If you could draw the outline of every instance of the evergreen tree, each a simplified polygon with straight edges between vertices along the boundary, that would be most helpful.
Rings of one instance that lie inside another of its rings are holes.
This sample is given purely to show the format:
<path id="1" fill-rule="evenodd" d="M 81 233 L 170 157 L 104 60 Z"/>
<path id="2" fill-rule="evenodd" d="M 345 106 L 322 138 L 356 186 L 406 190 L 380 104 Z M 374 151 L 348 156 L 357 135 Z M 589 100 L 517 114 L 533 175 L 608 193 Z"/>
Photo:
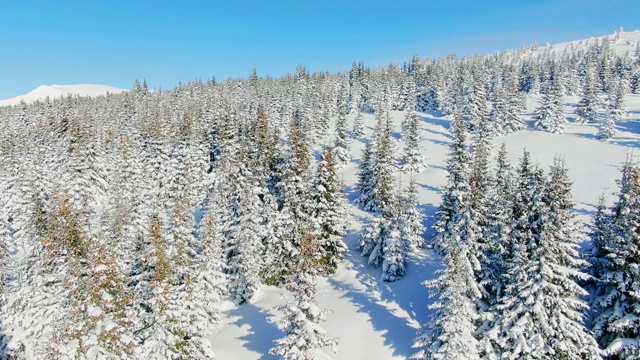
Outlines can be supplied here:
<path id="1" fill-rule="evenodd" d="M 466 136 L 466 125 L 458 115 L 451 125 L 451 129 L 453 140 L 450 146 L 450 150 L 447 161 L 448 180 L 442 196 L 442 202 L 437 211 L 437 219 L 434 225 L 435 233 L 433 237 L 430 241 L 433 247 L 443 254 L 446 252 L 453 240 L 457 235 L 460 218 L 465 210 L 465 204 L 469 188 L 469 168 L 471 160 L 465 146 Z"/>
<path id="2" fill-rule="evenodd" d="M 308 233 L 301 242 L 299 261 L 295 275 L 290 276 L 287 287 L 294 295 L 294 300 L 280 307 L 284 314 L 281 324 L 284 326 L 285 336 L 275 341 L 275 346 L 268 351 L 273 355 L 279 355 L 282 359 L 291 360 L 314 359 L 328 359 L 327 355 L 322 352 L 322 348 L 331 347 L 336 352 L 337 340 L 329 336 L 328 331 L 321 327 L 320 323 L 325 320 L 326 310 L 319 308 L 315 299 L 316 285 L 315 279 L 318 274 L 317 270 L 322 262 L 320 248 L 316 236 Z"/>
<path id="3" fill-rule="evenodd" d="M 424 285 L 434 290 L 432 296 L 439 295 L 439 300 L 429 307 L 436 310 L 426 332 L 421 332 L 414 341 L 413 348 L 421 349 L 410 357 L 416 359 L 479 359 L 478 341 L 474 335 L 476 322 L 479 318 L 475 300 L 482 295 L 476 284 L 473 265 L 469 260 L 469 249 L 466 243 L 456 243 L 445 256 L 445 269 L 436 280 L 424 282 Z"/>
<path id="4" fill-rule="evenodd" d="M 599 100 L 597 96 L 597 86 L 594 72 L 591 70 L 587 70 L 583 87 L 583 94 L 582 98 L 579 102 L 575 112 L 577 117 L 577 120 L 583 123 L 594 123 L 597 121 L 598 113 Z"/>
<path id="5" fill-rule="evenodd" d="M 541 104 L 535 111 L 534 119 L 536 120 L 534 126 L 535 128 L 553 133 L 564 133 L 564 125 L 566 121 L 563 110 L 563 105 L 562 86 L 558 79 L 548 81 L 548 90 L 544 93 Z"/>
<path id="6" fill-rule="evenodd" d="M 421 248 L 424 244 L 424 239 L 423 234 L 425 230 L 425 226 L 423 224 L 423 215 L 418 208 L 417 197 L 417 188 L 415 178 L 412 176 L 410 182 L 405 194 L 401 199 L 401 205 L 399 220 L 399 226 L 401 233 L 401 238 L 405 240 L 411 250 Z"/>
<path id="7" fill-rule="evenodd" d="M 419 143 L 421 139 L 419 133 L 419 120 L 417 114 L 411 110 L 407 116 L 405 129 L 403 131 L 403 137 L 405 144 L 404 153 L 401 162 L 401 167 L 404 172 L 420 172 L 426 168 L 425 158 L 422 154 Z"/>
<path id="8" fill-rule="evenodd" d="M 640 353 L 640 323 L 635 319 L 639 319 L 640 300 L 636 288 L 639 281 L 637 269 L 638 265 L 637 255 L 640 242 L 639 232 L 640 226 L 640 168 L 629 161 L 623 167 L 622 178 L 619 182 L 620 189 L 618 199 L 611 212 L 611 221 L 605 215 L 599 222 L 597 236 L 592 255 L 595 259 L 592 272 L 598 277 L 596 295 L 592 304 L 597 315 L 593 322 L 593 330 L 606 356 L 618 359 L 636 359 Z"/>
<path id="9" fill-rule="evenodd" d="M 318 237 L 320 257 L 319 270 L 319 275 L 331 275 L 335 272 L 339 263 L 343 258 L 347 248 L 343 240 L 345 235 L 348 218 L 346 207 L 347 202 L 344 195 L 344 187 L 337 175 L 332 153 L 326 150 L 322 155 L 322 160 L 318 165 L 310 197 L 311 207 L 311 216 L 314 227 L 313 231 Z"/>
<path id="10" fill-rule="evenodd" d="M 236 303 L 241 304 L 249 300 L 258 288 L 261 283 L 260 272 L 263 266 L 260 260 L 263 251 L 262 247 L 263 245 L 262 240 L 265 236 L 259 209 L 260 204 L 257 195 L 253 193 L 254 188 L 248 186 L 240 196 L 241 201 L 238 208 L 237 217 L 237 222 L 231 231 L 230 238 L 230 242 L 234 245 L 229 250 L 229 262 L 227 268 L 229 275 L 229 283 L 228 288 Z"/>
<path id="11" fill-rule="evenodd" d="M 368 209 L 374 207 L 374 182 L 373 167 L 374 155 L 371 143 L 367 142 L 364 147 L 358 173 L 358 181 L 355 188 L 359 195 L 357 199 L 356 197 L 355 203 L 362 205 L 364 209 Z"/>
<path id="12" fill-rule="evenodd" d="M 372 164 L 373 182 L 373 199 L 363 209 L 373 211 L 383 211 L 393 203 L 393 192 L 392 188 L 393 184 L 395 164 L 394 164 L 392 139 L 390 127 L 390 121 L 389 118 L 385 129 L 376 141 L 376 155 Z"/>
<path id="13" fill-rule="evenodd" d="M 546 181 L 541 171 L 530 164 L 529 155 L 525 152 L 520 165 L 514 212 L 515 223 L 505 261 L 505 291 L 495 308 L 499 315 L 493 328 L 486 334 L 494 343 L 493 347 L 502 358 L 566 358 L 571 359 L 600 358 L 597 344 L 584 325 L 584 311 L 589 307 L 579 298 L 586 293 L 576 282 L 588 277 L 579 270 L 586 265 L 584 261 L 578 259 L 577 248 L 579 241 L 576 236 L 573 220 L 570 186 L 563 164 L 557 160 L 551 171 L 550 180 Z"/>
<path id="14" fill-rule="evenodd" d="M 598 137 L 603 140 L 611 138 L 617 131 L 615 125 L 615 123 L 623 117 L 625 113 L 624 99 L 625 93 L 623 81 L 619 80 L 613 84 L 607 100 L 607 110 L 603 120 L 599 128 Z"/>
<path id="15" fill-rule="evenodd" d="M 358 108 L 356 114 L 353 125 L 353 130 L 352 128 L 351 136 L 354 138 L 362 137 L 365 134 L 364 129 L 364 122 L 363 115 L 362 111 Z"/>
<path id="16" fill-rule="evenodd" d="M 334 141 L 333 153 L 338 163 L 342 164 L 346 164 L 350 160 L 350 156 L 349 137 L 346 126 L 346 117 L 345 110 L 341 107 L 339 110 L 339 114 L 336 122 L 335 143 Z"/>

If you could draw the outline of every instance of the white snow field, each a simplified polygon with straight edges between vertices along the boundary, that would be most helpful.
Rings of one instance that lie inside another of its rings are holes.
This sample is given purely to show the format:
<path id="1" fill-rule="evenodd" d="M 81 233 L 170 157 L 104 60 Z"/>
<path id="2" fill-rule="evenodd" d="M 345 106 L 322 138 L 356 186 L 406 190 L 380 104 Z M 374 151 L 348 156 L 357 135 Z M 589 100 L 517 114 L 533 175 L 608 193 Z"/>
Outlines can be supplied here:
<path id="1" fill-rule="evenodd" d="M 113 94 L 125 91 L 127 90 L 105 85 L 87 84 L 78 84 L 74 85 L 42 85 L 26 94 L 4 100 L 0 100 L 0 106 L 7 106 L 16 105 L 23 101 L 26 103 L 31 103 L 39 100 L 43 100 L 47 98 L 53 99 L 69 95 L 88 96 L 100 96 L 109 93 Z"/>

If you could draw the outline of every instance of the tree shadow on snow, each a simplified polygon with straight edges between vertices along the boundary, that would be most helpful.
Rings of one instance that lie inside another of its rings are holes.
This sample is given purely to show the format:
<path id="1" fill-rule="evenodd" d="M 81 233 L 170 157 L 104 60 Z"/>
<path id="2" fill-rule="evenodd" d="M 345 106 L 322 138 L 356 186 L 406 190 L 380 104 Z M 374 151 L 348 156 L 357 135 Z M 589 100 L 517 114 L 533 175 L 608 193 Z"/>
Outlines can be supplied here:
<path id="1" fill-rule="evenodd" d="M 610 138 L 609 142 L 620 146 L 633 147 L 640 147 L 640 140 L 631 138 L 615 138 L 615 137 L 611 139 Z"/>
<path id="2" fill-rule="evenodd" d="M 355 201 L 360 195 L 355 186 L 348 185 L 350 186 L 346 186 L 345 191 L 348 202 L 353 204 Z"/>
<path id="3" fill-rule="evenodd" d="M 269 318 L 269 314 L 251 303 L 245 303 L 240 306 L 229 313 L 231 317 L 238 317 L 234 324 L 239 327 L 245 325 L 249 326 L 249 333 L 239 338 L 244 341 L 244 347 L 249 350 L 261 354 L 261 359 L 279 359 L 275 356 L 269 355 L 269 350 L 275 345 L 274 341 L 282 337 L 283 333 Z"/>
<path id="4" fill-rule="evenodd" d="M 366 313 L 369 317 L 374 330 L 381 333 L 384 340 L 384 345 L 393 349 L 393 356 L 408 357 L 414 353 L 412 347 L 417 331 L 429 318 L 432 311 L 427 308 L 433 300 L 428 297 L 428 291 L 424 286 L 420 285 L 423 281 L 435 278 L 435 270 L 440 269 L 442 265 L 440 259 L 429 250 L 420 249 L 409 255 L 405 277 L 395 282 L 389 283 L 380 280 L 381 268 L 370 266 L 367 262 L 367 257 L 361 256 L 354 241 L 349 241 L 348 246 L 353 269 L 358 272 L 357 278 L 364 288 L 359 288 L 348 283 L 344 283 L 332 278 L 328 279 L 331 285 L 335 288 L 346 293 L 341 297 L 347 299 L 358 308 L 358 312 Z"/>
<path id="5" fill-rule="evenodd" d="M 417 185 L 424 189 L 430 191 L 437 193 L 440 193 L 441 189 L 438 187 L 433 186 L 421 183 L 417 183 L 419 184 Z"/>
<path id="6" fill-rule="evenodd" d="M 640 119 L 627 119 L 623 120 L 616 121 L 616 125 L 619 130 L 636 134 L 640 134 Z"/>
<path id="7" fill-rule="evenodd" d="M 425 232 L 423 235 L 424 239 L 426 240 L 430 239 L 433 235 L 434 229 L 433 231 L 433 226 L 437 218 L 437 214 L 438 206 L 434 204 L 430 203 L 420 204 L 418 208 L 423 215 L 423 221 L 422 223 L 425 228 Z"/>
<path id="8" fill-rule="evenodd" d="M 598 134 L 580 133 L 575 133 L 574 135 L 578 137 L 587 139 L 592 140 L 598 140 L 597 135 Z"/>
<path id="9" fill-rule="evenodd" d="M 431 142 L 435 144 L 447 147 L 450 145 L 450 142 L 434 139 L 426 139 L 426 140 Z"/>
<path id="10" fill-rule="evenodd" d="M 431 117 L 421 116 L 420 115 L 420 120 L 426 123 L 441 127 L 445 129 L 449 129 L 450 128 L 451 120 L 445 119 L 439 119 Z"/>
<path id="11" fill-rule="evenodd" d="M 594 215 L 596 211 L 596 207 L 595 205 L 582 202 L 577 202 L 574 206 L 573 210 L 576 214 L 581 215 L 592 216 Z"/>
<path id="12" fill-rule="evenodd" d="M 446 138 L 447 139 L 452 139 L 452 137 L 450 133 L 449 132 L 439 131 L 427 128 L 423 128 L 420 130 L 432 133 Z M 443 141 L 443 143 L 448 143 Z"/>

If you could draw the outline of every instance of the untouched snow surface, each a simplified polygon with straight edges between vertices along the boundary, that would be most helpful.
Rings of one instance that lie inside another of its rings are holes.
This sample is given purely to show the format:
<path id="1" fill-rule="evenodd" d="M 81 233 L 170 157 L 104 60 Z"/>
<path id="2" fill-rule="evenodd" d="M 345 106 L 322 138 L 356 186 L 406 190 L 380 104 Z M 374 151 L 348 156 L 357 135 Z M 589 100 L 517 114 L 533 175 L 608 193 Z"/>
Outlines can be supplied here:
<path id="1" fill-rule="evenodd" d="M 422 282 L 436 277 L 435 271 L 442 267 L 441 261 L 431 250 L 423 250 L 410 257 L 406 276 L 397 282 L 387 283 L 380 280 L 381 269 L 369 266 L 356 248 L 358 233 L 364 223 L 371 215 L 351 205 L 350 210 L 352 223 L 346 241 L 350 249 L 335 275 L 318 281 L 318 296 L 319 305 L 332 311 L 323 325 L 332 335 L 339 338 L 338 353 L 334 355 L 328 348 L 325 352 L 335 359 L 355 360 L 360 359 L 404 359 L 415 352 L 411 347 L 417 330 L 427 322 L 432 311 L 427 308 L 433 302 Z M 524 148 L 531 152 L 533 158 L 548 170 L 555 156 L 564 156 L 572 182 L 575 207 L 580 221 L 589 221 L 600 195 L 604 190 L 610 205 L 613 200 L 620 166 L 628 154 L 640 146 L 640 95 L 629 95 L 626 99 L 628 115 L 616 124 L 619 132 L 607 142 L 596 140 L 597 125 L 567 124 L 565 134 L 558 135 L 530 129 L 505 137 L 494 139 L 494 157 L 501 142 L 506 143 L 514 167 Z M 289 295 L 282 289 L 264 286 L 249 303 L 237 306 L 230 302 L 225 304 L 222 321 L 210 337 L 218 360 L 251 359 L 278 359 L 268 354 L 274 340 L 284 336 L 277 323 L 281 316 L 276 307 L 286 301 Z M 425 225 L 429 227 L 433 224 L 436 209 L 440 201 L 439 192 L 446 180 L 445 162 L 450 141 L 448 129 L 451 120 L 435 114 L 421 113 L 421 147 L 431 166 L 417 176 L 421 209 L 426 216 Z M 364 143 L 360 140 L 351 140 L 353 160 L 343 170 L 349 201 L 354 199 L 353 187 Z M 533 110 L 539 105 L 539 96 L 528 97 L 528 109 L 524 118 L 531 129 Z M 565 112 L 567 117 L 572 118 L 577 97 L 565 97 Z M 368 138 L 375 123 L 372 115 L 364 115 Z M 405 112 L 393 112 L 397 132 Z M 396 156 L 401 155 L 403 144 L 398 143 Z M 403 174 L 403 184 L 407 183 L 410 177 Z M 430 237 L 433 231 L 429 229 L 425 236 Z"/>
<path id="2" fill-rule="evenodd" d="M 17 105 L 22 101 L 29 103 L 39 100 L 43 100 L 48 97 L 53 99 L 69 95 L 90 96 L 100 96 L 109 93 L 117 93 L 127 91 L 127 90 L 105 85 L 87 84 L 79 84 L 75 85 L 44 85 L 40 86 L 26 94 L 4 100 L 0 100 L 0 106 L 6 106 Z"/>

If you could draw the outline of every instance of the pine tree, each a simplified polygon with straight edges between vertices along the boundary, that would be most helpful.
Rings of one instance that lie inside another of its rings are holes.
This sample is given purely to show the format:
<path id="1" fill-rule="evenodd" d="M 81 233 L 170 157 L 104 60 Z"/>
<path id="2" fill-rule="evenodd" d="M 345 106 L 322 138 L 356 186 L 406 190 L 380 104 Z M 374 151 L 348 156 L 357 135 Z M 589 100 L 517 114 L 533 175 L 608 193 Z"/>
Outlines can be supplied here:
<path id="1" fill-rule="evenodd" d="M 371 211 L 378 211 L 383 212 L 393 203 L 393 192 L 392 188 L 393 184 L 395 166 L 393 156 L 393 147 L 390 126 L 390 121 L 388 118 L 386 127 L 376 141 L 376 154 L 372 166 L 373 181 L 372 182 L 373 198 L 364 209 Z"/>
<path id="2" fill-rule="evenodd" d="M 387 225 L 381 233 L 381 238 L 377 239 L 381 246 L 382 260 L 382 272 L 381 279 L 386 282 L 393 282 L 403 278 L 406 272 L 407 258 L 407 252 L 410 247 L 409 239 L 402 236 L 400 204 L 394 204 L 393 208 L 383 215 L 387 221 L 384 223 Z"/>
<path id="3" fill-rule="evenodd" d="M 419 173 L 427 167 L 425 160 L 426 160 L 421 151 L 419 143 L 420 142 L 419 127 L 419 118 L 412 110 L 407 116 L 405 129 L 403 131 L 403 137 L 405 144 L 404 153 L 401 162 L 401 167 L 404 172 L 414 172 Z"/>
<path id="4" fill-rule="evenodd" d="M 439 300 L 429 307 L 436 310 L 431 321 L 428 325 L 428 330 L 419 334 L 414 341 L 413 348 L 421 349 L 410 357 L 414 359 L 480 359 L 477 340 L 474 335 L 477 321 L 479 317 L 475 301 L 482 295 L 476 284 L 473 265 L 469 260 L 469 247 L 464 243 L 456 243 L 445 256 L 445 269 L 437 280 L 424 282 L 424 285 L 433 290 L 432 296 L 439 295 Z"/>
<path id="5" fill-rule="evenodd" d="M 463 114 L 469 130 L 475 132 L 479 127 L 481 123 L 487 121 L 489 113 L 486 102 L 486 92 L 484 88 L 484 84 L 479 78 L 473 81 L 472 87 L 465 99 L 463 106 Z"/>
<path id="6" fill-rule="evenodd" d="M 536 109 L 534 117 L 536 121 L 534 127 L 538 129 L 560 134 L 564 132 L 564 125 L 566 121 L 563 111 L 562 86 L 559 79 L 549 81 L 546 91 L 543 96 L 541 105 Z"/>
<path id="7" fill-rule="evenodd" d="M 617 202 L 612 209 L 610 222 L 605 216 L 601 221 L 598 233 L 599 241 L 595 244 L 593 257 L 597 259 L 592 270 L 598 278 L 596 296 L 592 304 L 597 315 L 593 322 L 593 330 L 606 356 L 618 359 L 636 359 L 640 353 L 640 322 L 634 320 L 639 318 L 640 300 L 636 288 L 639 281 L 637 272 L 638 262 L 637 257 L 640 241 L 640 168 L 628 160 L 622 171 L 622 178 L 619 182 L 620 189 Z"/>
<path id="8" fill-rule="evenodd" d="M 404 276 L 406 267 L 406 253 L 410 245 L 407 238 L 403 238 L 400 222 L 398 218 L 398 207 L 396 205 L 383 212 L 382 216 L 373 218 L 369 224 L 365 227 L 360 235 L 359 241 L 357 246 L 361 253 L 368 258 L 368 264 L 375 266 L 382 266 L 382 271 L 381 280 L 390 282 L 398 280 Z"/>
<path id="9" fill-rule="evenodd" d="M 263 265 L 260 259 L 263 252 L 263 245 L 262 240 L 265 236 L 259 209 L 260 205 L 258 197 L 254 192 L 254 187 L 248 186 L 241 191 L 237 214 L 237 222 L 231 230 L 230 241 L 233 247 L 229 249 L 227 271 L 229 275 L 229 282 L 228 289 L 237 304 L 241 304 L 249 300 L 256 291 L 261 283 L 260 274 Z"/>
<path id="10" fill-rule="evenodd" d="M 351 160 L 349 142 L 349 137 L 346 126 L 346 117 L 345 110 L 341 107 L 339 110 L 339 114 L 336 123 L 335 142 L 332 150 L 338 164 L 344 164 Z"/>
<path id="11" fill-rule="evenodd" d="M 331 347 L 336 352 L 337 340 L 329 336 L 328 332 L 320 326 L 320 322 L 325 321 L 326 310 L 319 308 L 315 299 L 316 285 L 315 279 L 318 274 L 317 270 L 322 262 L 319 244 L 316 237 L 308 232 L 301 242 L 299 261 L 295 275 L 290 276 L 287 287 L 293 294 L 294 300 L 280 307 L 280 310 L 285 314 L 281 323 L 284 327 L 285 336 L 275 341 L 275 346 L 269 350 L 270 354 L 277 355 L 286 360 L 318 359 L 328 359 L 327 355 L 322 352 L 322 348 Z"/>
<path id="12" fill-rule="evenodd" d="M 356 190 L 359 194 L 358 198 L 356 198 L 355 203 L 362 205 L 365 210 L 373 207 L 374 193 L 374 183 L 373 166 L 374 156 L 371 143 L 367 142 L 364 147 L 358 173 L 358 181 L 356 185 Z"/>
<path id="13" fill-rule="evenodd" d="M 430 244 L 441 253 L 445 254 L 452 241 L 457 235 L 458 229 L 457 227 L 465 207 L 466 198 L 469 191 L 469 168 L 471 160 L 465 146 L 466 136 L 466 125 L 458 115 L 451 125 L 451 129 L 453 140 L 450 146 L 450 150 L 447 161 L 448 180 L 442 196 L 442 202 L 438 209 L 437 214 L 438 217 L 434 225 L 435 233 L 433 237 L 430 241 Z"/>
<path id="14" fill-rule="evenodd" d="M 364 129 L 363 113 L 358 108 L 356 115 L 354 119 L 353 127 L 351 135 L 355 138 L 361 137 L 365 134 Z"/>
<path id="15" fill-rule="evenodd" d="M 579 242 L 574 228 L 569 181 L 563 164 L 557 161 L 551 170 L 550 179 L 545 180 L 541 170 L 532 166 L 526 151 L 520 165 L 514 212 L 515 223 L 511 238 L 511 243 L 506 253 L 505 279 L 506 283 L 504 294 L 494 308 L 499 315 L 494 326 L 485 336 L 491 338 L 501 358 L 566 358 L 571 359 L 600 358 L 597 344 L 584 325 L 584 311 L 589 307 L 579 298 L 586 293 L 576 282 L 588 277 L 579 270 L 587 264 L 578 258 L 577 247 Z"/>
<path id="16" fill-rule="evenodd" d="M 583 94 L 582 98 L 579 102 L 575 112 L 577 116 L 577 120 L 583 123 L 594 123 L 597 121 L 598 113 L 599 100 L 597 96 L 597 86 L 594 72 L 591 70 L 587 70 L 583 87 Z"/>
<path id="17" fill-rule="evenodd" d="M 412 250 L 420 248 L 424 245 L 424 239 L 423 234 L 425 230 L 425 226 L 423 224 L 423 215 L 418 208 L 417 197 L 417 188 L 415 178 L 412 176 L 404 197 L 401 198 L 399 222 L 399 226 L 401 233 L 401 237 L 409 245 L 409 249 Z"/>
<path id="18" fill-rule="evenodd" d="M 603 140 L 611 138 L 617 131 L 615 125 L 625 114 L 624 98 L 625 94 L 624 85 L 621 79 L 613 84 L 607 100 L 607 110 L 603 120 L 599 128 L 598 137 Z"/>
<path id="19" fill-rule="evenodd" d="M 337 175 L 332 153 L 326 150 L 322 155 L 322 161 L 318 164 L 312 190 L 310 195 L 311 209 L 311 216 L 314 229 L 314 233 L 318 235 L 319 249 L 321 255 L 319 275 L 332 275 L 336 270 L 339 263 L 343 258 L 347 248 L 343 239 L 345 235 L 348 218 L 346 207 L 347 202 L 344 193 L 344 187 Z"/>

